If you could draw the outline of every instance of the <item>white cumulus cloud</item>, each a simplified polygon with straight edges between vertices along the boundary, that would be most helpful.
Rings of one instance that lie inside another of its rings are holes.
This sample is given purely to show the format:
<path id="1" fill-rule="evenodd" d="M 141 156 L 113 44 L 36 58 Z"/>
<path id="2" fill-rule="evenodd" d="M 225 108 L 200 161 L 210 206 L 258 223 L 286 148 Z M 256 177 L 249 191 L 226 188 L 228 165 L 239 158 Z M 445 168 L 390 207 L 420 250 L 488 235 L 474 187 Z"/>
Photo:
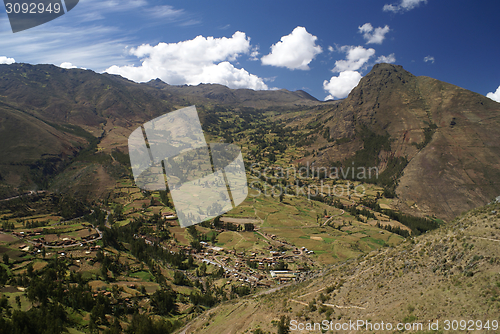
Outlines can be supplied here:
<path id="1" fill-rule="evenodd" d="M 0 64 L 6 64 L 11 65 L 9 64 L 15 63 L 15 59 L 13 58 L 9 58 L 4 56 L 0 56 Z"/>
<path id="2" fill-rule="evenodd" d="M 323 83 L 323 88 L 329 95 L 324 99 L 326 100 L 338 98 L 346 98 L 353 88 L 357 86 L 362 77 L 361 73 L 358 70 L 363 68 L 370 59 L 375 54 L 375 50 L 372 48 L 367 49 L 361 46 L 351 46 L 347 45 L 336 49 L 339 50 L 337 51 L 346 53 L 346 59 L 336 61 L 335 66 L 332 70 L 333 73 L 339 72 L 338 76 L 332 76 L 330 80 L 325 80 Z M 395 62 L 395 57 L 393 53 L 388 56 L 380 56 L 377 60 L 377 62 Z M 368 29 L 369 27 L 365 24 L 363 29 Z"/>
<path id="3" fill-rule="evenodd" d="M 424 57 L 424 62 L 429 62 L 433 63 L 435 62 L 435 58 L 434 57 L 429 55 L 429 56 Z"/>
<path id="4" fill-rule="evenodd" d="M 66 69 L 73 69 L 78 67 L 76 65 L 75 67 L 72 63 L 68 62 L 64 62 L 60 64 L 59 67 Z"/>
<path id="5" fill-rule="evenodd" d="M 500 103 L 500 85 L 495 92 L 490 92 L 485 96 L 495 101 Z"/>
<path id="6" fill-rule="evenodd" d="M 382 29 L 382 27 L 374 28 L 373 27 L 370 23 L 366 23 L 362 26 L 359 26 L 358 29 L 359 29 L 359 33 L 363 33 L 363 38 L 367 41 L 366 44 L 382 44 L 383 40 L 385 39 L 385 35 L 390 31 L 389 25 L 385 25 Z"/>
<path id="7" fill-rule="evenodd" d="M 362 77 L 360 73 L 356 71 L 347 70 L 342 72 L 337 76 L 333 76 L 330 81 L 326 80 L 324 81 L 323 86 L 324 90 L 330 94 L 324 99 L 327 100 L 337 98 L 342 98 L 346 97 L 350 93 L 353 88 L 357 86 Z"/>
<path id="8" fill-rule="evenodd" d="M 258 55 L 259 57 L 259 47 L 257 46 L 253 48 L 250 53 L 250 57 L 249 60 L 253 61 L 257 61 L 259 60 Z"/>
<path id="9" fill-rule="evenodd" d="M 304 27 L 298 26 L 288 35 L 281 37 L 281 40 L 275 44 L 271 46 L 271 52 L 261 58 L 262 65 L 269 65 L 281 67 L 285 67 L 292 70 L 298 69 L 303 70 L 309 70 L 309 64 L 316 56 L 322 52 L 322 48 L 316 44 L 317 37 L 307 32 L 307 31 Z"/>
<path id="10" fill-rule="evenodd" d="M 383 56 L 383 55 L 378 57 L 376 61 L 376 63 L 394 63 L 396 61 L 395 54 L 393 53 L 387 56 Z"/>
<path id="11" fill-rule="evenodd" d="M 427 3 L 427 0 L 401 0 L 399 4 L 388 4 L 384 5 L 383 10 L 384 11 L 388 11 L 396 13 L 401 13 L 409 11 L 417 7 L 422 3 Z"/>
<path id="12" fill-rule="evenodd" d="M 341 46 L 340 51 L 348 53 L 345 60 L 340 60 L 335 62 L 335 66 L 332 72 L 355 71 L 359 69 L 375 54 L 375 50 L 372 48 L 366 49 L 361 46 Z"/>
<path id="13" fill-rule="evenodd" d="M 253 51 L 250 44 L 250 40 L 245 33 L 237 31 L 229 38 L 225 37 L 219 38 L 198 36 L 191 40 L 182 41 L 177 43 L 160 43 L 155 46 L 145 44 L 130 50 L 130 54 L 140 58 L 143 63 L 139 66 L 128 65 L 124 66 L 112 66 L 104 71 L 108 73 L 120 75 L 137 82 L 144 82 L 158 78 L 165 82 L 175 85 L 186 84 L 195 85 L 201 83 L 216 83 L 225 85 L 231 88 L 248 88 L 262 90 L 269 89 L 263 80 L 257 76 L 249 73 L 244 69 L 235 68 L 230 62 L 235 60 L 242 54 L 247 54 Z"/>

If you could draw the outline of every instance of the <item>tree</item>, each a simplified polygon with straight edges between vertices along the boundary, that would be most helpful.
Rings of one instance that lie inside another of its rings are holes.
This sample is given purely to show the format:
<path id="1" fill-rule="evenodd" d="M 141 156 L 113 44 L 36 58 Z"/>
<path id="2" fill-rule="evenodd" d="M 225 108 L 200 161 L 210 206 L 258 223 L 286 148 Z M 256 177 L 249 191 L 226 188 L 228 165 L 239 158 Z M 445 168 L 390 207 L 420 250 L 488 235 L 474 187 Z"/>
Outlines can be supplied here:
<path id="1" fill-rule="evenodd" d="M 114 216 L 117 221 L 123 220 L 123 214 L 124 208 L 122 204 L 117 204 L 114 209 L 113 212 Z"/>
<path id="2" fill-rule="evenodd" d="M 202 250 L 202 246 L 200 242 L 198 241 L 192 241 L 190 244 L 192 248 L 198 252 L 200 252 Z"/>
<path id="3" fill-rule="evenodd" d="M 106 318 L 105 307 L 104 305 L 97 302 L 97 303 L 92 309 L 90 313 L 90 321 L 89 325 L 94 323 L 95 327 L 94 327 L 89 326 L 89 329 L 98 333 L 98 325 L 104 325 L 108 324 L 108 322 Z"/>
<path id="4" fill-rule="evenodd" d="M 220 220 L 220 216 L 218 216 L 214 218 L 213 223 L 215 228 L 218 228 L 222 226 L 222 222 Z"/>
<path id="5" fill-rule="evenodd" d="M 278 329 L 277 333 L 280 334 L 288 334 L 290 333 L 290 329 L 289 325 L 290 321 L 290 318 L 287 316 L 282 315 L 278 324 Z"/>
<path id="6" fill-rule="evenodd" d="M 189 280 L 182 272 L 178 271 L 177 270 L 174 274 L 174 279 L 173 283 L 176 285 L 180 285 L 189 286 L 191 285 Z"/>
<path id="7" fill-rule="evenodd" d="M 122 328 L 119 321 L 117 317 L 115 317 L 113 322 L 110 328 L 104 331 L 104 334 L 118 334 L 122 333 Z"/>
<path id="8" fill-rule="evenodd" d="M 113 285 L 112 286 L 112 293 L 113 297 L 117 300 L 120 298 L 121 294 L 124 290 L 123 287 L 119 287 L 119 286 L 115 284 Z"/>
<path id="9" fill-rule="evenodd" d="M 128 334 L 144 333 L 153 334 L 163 334 L 172 333 L 176 328 L 180 326 L 180 322 L 178 321 L 171 322 L 160 319 L 156 321 L 146 314 L 134 313 L 130 324 L 124 332 Z"/>
<path id="10" fill-rule="evenodd" d="M 7 265 L 9 265 L 9 257 L 7 253 L 4 253 L 3 256 L 3 262 Z"/>
<path id="11" fill-rule="evenodd" d="M 160 198 L 164 205 L 168 207 L 170 207 L 170 203 L 171 205 L 168 195 L 169 194 L 165 191 L 160 191 L 159 194 L 160 194 Z"/>
<path id="12" fill-rule="evenodd" d="M 288 264 L 281 260 L 274 266 L 274 270 L 287 270 L 288 268 Z"/>
<path id="13" fill-rule="evenodd" d="M 101 270 L 100 268 L 101 275 L 103 280 L 107 282 L 109 281 L 108 271 L 107 267 L 103 264 L 102 266 L 101 264 Z"/>
<path id="14" fill-rule="evenodd" d="M 199 270 L 199 276 L 205 276 L 206 274 L 207 267 L 205 262 L 204 262 L 200 265 Z"/>
<path id="15" fill-rule="evenodd" d="M 248 232 L 254 231 L 254 224 L 250 223 L 245 223 L 244 226 L 245 231 Z"/>
<path id="16" fill-rule="evenodd" d="M 170 314 L 174 314 L 177 312 L 178 306 L 175 302 L 177 298 L 177 293 L 169 286 L 164 286 L 155 292 L 151 297 L 151 305 L 153 306 L 153 310 L 156 314 L 164 316 Z"/>

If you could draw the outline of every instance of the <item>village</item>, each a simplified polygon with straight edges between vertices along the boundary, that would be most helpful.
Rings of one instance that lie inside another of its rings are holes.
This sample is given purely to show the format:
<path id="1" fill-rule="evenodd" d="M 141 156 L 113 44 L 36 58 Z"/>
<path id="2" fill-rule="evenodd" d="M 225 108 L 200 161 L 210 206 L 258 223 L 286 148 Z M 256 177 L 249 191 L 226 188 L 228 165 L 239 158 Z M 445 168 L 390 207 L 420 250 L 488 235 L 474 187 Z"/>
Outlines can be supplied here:
<path id="1" fill-rule="evenodd" d="M 268 240 L 268 246 L 263 250 L 259 252 L 238 252 L 233 249 L 229 249 L 212 245 L 204 241 L 200 242 L 201 250 L 198 250 L 190 245 L 175 245 L 173 248 L 162 244 L 162 248 L 174 251 L 181 251 L 186 254 L 190 254 L 198 261 L 224 269 L 224 277 L 228 279 L 227 284 L 234 282 L 243 282 L 248 284 L 253 287 L 269 287 L 277 283 L 280 284 L 292 281 L 303 281 L 307 276 L 311 266 L 314 266 L 314 262 L 310 257 L 314 252 L 304 247 L 298 248 L 283 240 L 279 240 L 275 235 L 271 235 L 259 232 L 258 228 L 255 232 L 260 234 Z M 153 245 L 158 241 L 155 237 L 140 234 L 135 236 L 144 239 L 147 244 Z M 293 270 L 288 268 L 293 265 L 296 267 Z M 294 264 L 298 263 L 304 263 L 304 266 Z M 224 230 L 218 230 L 219 233 Z"/>
<path id="2" fill-rule="evenodd" d="M 87 223 L 81 223 L 81 230 L 85 230 L 87 235 L 81 235 L 78 239 L 74 237 L 59 237 L 62 235 L 46 234 L 46 229 L 39 228 L 31 230 L 19 231 L 11 231 L 0 227 L 0 233 L 5 234 L 9 234 L 23 242 L 17 246 L 18 250 L 35 255 L 45 253 L 45 249 L 54 249 L 61 256 L 65 256 L 65 249 L 75 247 L 83 247 L 85 246 L 88 253 L 101 249 L 101 245 L 96 244 L 102 237 L 102 232 L 96 227 Z"/>
<path id="3" fill-rule="evenodd" d="M 173 252 L 183 252 L 191 255 L 200 263 L 224 268 L 224 277 L 227 283 L 240 282 L 255 287 L 270 287 L 276 284 L 305 280 L 311 267 L 315 263 L 309 256 L 315 253 L 305 247 L 298 248 L 272 234 L 261 232 L 256 228 L 254 232 L 265 238 L 267 246 L 259 252 L 239 252 L 235 250 L 216 246 L 204 241 L 200 241 L 201 251 L 189 244 L 185 245 L 171 242 L 165 242 L 159 243 L 163 248 Z M 9 234 L 18 239 L 21 243 L 15 245 L 18 250 L 34 256 L 43 256 L 55 253 L 63 257 L 75 251 L 90 256 L 96 251 L 103 249 L 99 242 L 102 238 L 102 233 L 99 228 L 82 221 L 72 232 L 78 232 L 79 237 L 70 236 L 65 233 L 54 233 L 47 229 L 42 228 L 14 230 L 0 228 L 0 233 Z M 138 234 L 133 237 L 144 239 L 146 244 L 153 245 L 160 241 L 154 235 L 146 234 Z M 162 215 L 162 220 L 166 223 L 176 227 L 177 223 L 175 213 L 169 212 Z M 46 253 L 47 249 L 52 249 L 52 253 Z M 218 229 L 220 234 L 224 229 Z"/>

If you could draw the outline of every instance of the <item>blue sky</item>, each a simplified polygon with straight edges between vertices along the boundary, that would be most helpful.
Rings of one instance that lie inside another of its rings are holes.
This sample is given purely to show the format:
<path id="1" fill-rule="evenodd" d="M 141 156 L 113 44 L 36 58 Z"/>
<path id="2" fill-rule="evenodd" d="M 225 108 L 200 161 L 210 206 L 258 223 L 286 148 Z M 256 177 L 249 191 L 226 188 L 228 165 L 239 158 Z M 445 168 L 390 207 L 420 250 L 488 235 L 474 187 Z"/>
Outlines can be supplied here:
<path id="1" fill-rule="evenodd" d="M 4 6 L 0 6 L 0 63 L 21 62 L 35 64 L 47 63 L 67 67 L 73 66 L 123 75 L 134 81 L 148 81 L 157 77 L 170 84 L 220 83 L 235 88 L 304 90 L 320 100 L 327 98 L 344 98 L 376 62 L 391 62 L 399 65 L 416 75 L 425 75 L 457 85 L 500 101 L 500 44 L 498 40 L 500 3 L 494 0 L 477 2 L 462 0 L 399 0 L 259 1 L 200 1 L 196 0 L 170 1 L 148 0 L 80 0 L 79 4 L 64 16 L 45 24 L 22 32 L 12 33 Z"/>

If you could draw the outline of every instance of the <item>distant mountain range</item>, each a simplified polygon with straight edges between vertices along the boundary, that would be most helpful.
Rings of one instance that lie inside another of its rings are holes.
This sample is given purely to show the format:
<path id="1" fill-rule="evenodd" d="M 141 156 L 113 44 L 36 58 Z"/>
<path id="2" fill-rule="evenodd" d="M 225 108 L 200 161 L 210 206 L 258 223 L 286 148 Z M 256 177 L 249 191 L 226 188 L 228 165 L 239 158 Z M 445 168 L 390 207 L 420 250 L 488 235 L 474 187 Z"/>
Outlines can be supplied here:
<path id="1" fill-rule="evenodd" d="M 500 104 L 480 95 L 428 77 L 416 77 L 399 66 L 384 64 L 375 65 L 345 100 L 322 102 L 302 91 L 256 91 L 245 89 L 234 90 L 220 85 L 206 84 L 195 86 L 171 86 L 159 80 L 138 84 L 117 76 L 78 69 L 67 70 L 50 65 L 13 64 L 0 66 L 0 198 L 26 190 L 45 188 L 95 199 L 109 195 L 119 178 L 129 175 L 127 137 L 137 126 L 169 111 L 193 104 L 199 107 L 202 123 L 209 122 L 211 112 L 222 106 L 224 110 L 256 113 L 273 120 L 279 117 L 287 118 L 288 126 L 310 131 L 304 146 L 308 153 L 294 162 L 325 165 L 379 166 L 383 181 L 399 198 L 399 209 L 419 215 L 434 215 L 449 219 L 468 209 L 484 204 L 500 194 Z"/>

